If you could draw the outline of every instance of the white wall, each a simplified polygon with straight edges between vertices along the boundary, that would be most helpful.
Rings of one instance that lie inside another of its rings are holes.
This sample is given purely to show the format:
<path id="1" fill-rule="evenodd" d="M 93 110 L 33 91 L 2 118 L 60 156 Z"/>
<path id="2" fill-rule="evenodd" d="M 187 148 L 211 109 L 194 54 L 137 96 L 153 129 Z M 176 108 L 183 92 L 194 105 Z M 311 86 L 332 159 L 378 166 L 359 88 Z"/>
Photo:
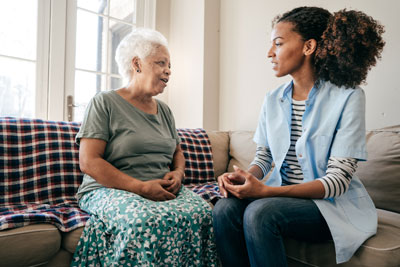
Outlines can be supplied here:
<path id="1" fill-rule="evenodd" d="M 172 73 L 169 84 L 164 93 L 156 97 L 168 103 L 175 117 L 176 127 L 189 128 L 196 128 L 200 127 L 212 130 L 217 130 L 219 125 L 219 28 L 220 0 L 158 0 L 156 11 L 156 29 L 165 35 L 169 41 L 169 45 L 171 57 Z"/>
<path id="2" fill-rule="evenodd" d="M 271 22 L 274 17 L 295 7 L 305 5 L 313 5 L 326 8 L 332 12 L 345 8 L 361 10 L 378 20 L 385 26 L 386 30 L 384 37 L 386 44 L 381 60 L 368 76 L 367 85 L 361 86 L 365 89 L 367 100 L 367 130 L 400 123 L 400 86 L 398 82 L 400 75 L 400 54 L 397 47 L 400 42 L 400 0 L 340 0 L 332 1 L 310 0 L 287 0 L 277 1 L 255 0 L 221 0 L 220 13 L 220 72 L 219 129 L 224 130 L 254 130 L 257 124 L 258 116 L 265 93 L 291 78 L 287 77 L 278 79 L 274 76 L 266 52 L 270 43 Z"/>
<path id="3" fill-rule="evenodd" d="M 219 30 L 220 14 L 220 0 L 204 0 L 204 58 L 204 64 L 203 68 L 204 70 L 203 107 L 203 123 L 202 127 L 208 130 L 219 130 L 219 116 L 220 108 L 219 104 L 220 72 L 220 66 L 219 62 L 220 58 L 220 34 Z"/>
<path id="4" fill-rule="evenodd" d="M 170 29 L 169 31 L 170 23 L 170 0 L 159 0 L 157 1 L 156 2 L 156 10 L 155 29 L 160 32 L 165 36 L 168 41 L 169 39 L 169 35 Z M 156 96 L 156 98 L 168 103 L 169 87 L 170 86 L 167 86 L 162 94 Z"/>
<path id="5" fill-rule="evenodd" d="M 177 126 L 191 128 L 202 127 L 203 117 L 203 70 L 204 40 L 204 5 L 203 1 L 197 1 L 175 0 L 171 0 L 170 5 L 170 13 L 169 42 L 171 57 L 172 73 L 168 87 L 168 103 L 174 114 Z"/>

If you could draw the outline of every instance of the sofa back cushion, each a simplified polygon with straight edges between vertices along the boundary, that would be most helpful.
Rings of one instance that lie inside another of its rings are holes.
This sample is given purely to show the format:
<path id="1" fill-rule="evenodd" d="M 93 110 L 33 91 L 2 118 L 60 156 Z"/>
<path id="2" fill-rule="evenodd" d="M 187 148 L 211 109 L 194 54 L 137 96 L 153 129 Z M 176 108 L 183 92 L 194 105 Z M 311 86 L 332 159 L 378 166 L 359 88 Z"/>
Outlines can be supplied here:
<path id="1" fill-rule="evenodd" d="M 211 144 L 212 148 L 213 159 L 214 169 L 215 176 L 216 178 L 226 172 L 227 170 L 228 165 L 229 161 L 229 132 L 225 131 L 207 131 Z"/>
<path id="2" fill-rule="evenodd" d="M 79 124 L 75 123 L 46 121 L 37 119 L 0 118 L 0 213 L 1 217 L 0 230 L 22 226 L 33 223 L 46 222 L 54 223 L 60 230 L 67 231 L 83 225 L 89 216 L 79 209 L 75 195 L 83 177 L 79 167 L 79 153 L 78 148 L 74 141 L 75 136 L 79 129 Z"/>
<path id="3" fill-rule="evenodd" d="M 250 164 L 254 158 L 256 150 L 256 146 L 257 146 L 253 140 L 254 131 L 233 131 L 229 133 L 230 139 L 229 150 L 230 160 L 228 166 L 228 170 L 229 172 L 233 171 L 233 164 L 245 170 L 247 170 Z"/>
<path id="4" fill-rule="evenodd" d="M 400 125 L 367 132 L 367 142 L 368 160 L 364 162 L 359 162 L 356 174 L 361 180 L 369 193 L 377 208 L 383 209 L 391 211 L 400 212 Z"/>

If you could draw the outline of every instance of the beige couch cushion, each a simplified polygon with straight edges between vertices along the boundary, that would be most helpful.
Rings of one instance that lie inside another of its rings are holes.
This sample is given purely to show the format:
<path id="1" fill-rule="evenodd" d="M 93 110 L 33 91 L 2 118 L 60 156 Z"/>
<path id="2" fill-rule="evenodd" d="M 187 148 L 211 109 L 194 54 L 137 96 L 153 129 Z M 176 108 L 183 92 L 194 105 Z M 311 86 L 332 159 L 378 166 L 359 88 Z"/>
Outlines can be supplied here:
<path id="1" fill-rule="evenodd" d="M 60 249 L 55 256 L 52 257 L 50 261 L 46 264 L 39 267 L 69 267 L 73 255 L 69 252 L 63 249 Z"/>
<path id="2" fill-rule="evenodd" d="M 254 131 L 233 131 L 229 133 L 230 138 L 229 153 L 231 159 L 228 166 L 228 171 L 233 171 L 233 165 L 236 165 L 242 169 L 247 170 L 250 164 L 254 158 L 256 150 L 256 145 L 253 140 Z"/>
<path id="3" fill-rule="evenodd" d="M 400 212 L 400 126 L 394 126 L 377 130 L 371 131 L 367 133 L 367 141 L 368 161 L 364 162 L 359 162 L 356 174 L 362 181 L 374 202 L 377 208 L 398 212 Z"/>
<path id="4" fill-rule="evenodd" d="M 366 241 L 356 252 L 349 262 L 338 265 L 334 265 L 335 259 L 335 252 L 333 242 L 329 241 L 320 243 L 308 243 L 290 239 L 285 240 L 285 246 L 288 258 L 298 262 L 307 263 L 307 266 L 334 266 L 353 267 L 357 266 L 361 267 L 392 267 L 397 266 L 400 261 L 400 214 L 383 210 L 377 210 L 379 223 L 378 228 L 378 233 Z"/>
<path id="5" fill-rule="evenodd" d="M 70 232 L 64 233 L 62 235 L 62 248 L 69 252 L 73 254 L 74 253 L 79 240 L 83 231 L 84 227 L 80 227 Z"/>
<path id="6" fill-rule="evenodd" d="M 215 177 L 217 177 L 226 172 L 228 164 L 229 158 L 229 154 L 228 152 L 229 148 L 229 134 L 228 132 L 218 131 L 207 131 L 207 134 L 209 137 L 212 148 Z"/>
<path id="7" fill-rule="evenodd" d="M 50 224 L 35 224 L 18 228 L 0 231 L 0 266 L 31 266 L 45 263 L 51 259 L 57 252 L 60 248 L 61 240 L 61 236 L 58 229 L 54 226 Z"/>

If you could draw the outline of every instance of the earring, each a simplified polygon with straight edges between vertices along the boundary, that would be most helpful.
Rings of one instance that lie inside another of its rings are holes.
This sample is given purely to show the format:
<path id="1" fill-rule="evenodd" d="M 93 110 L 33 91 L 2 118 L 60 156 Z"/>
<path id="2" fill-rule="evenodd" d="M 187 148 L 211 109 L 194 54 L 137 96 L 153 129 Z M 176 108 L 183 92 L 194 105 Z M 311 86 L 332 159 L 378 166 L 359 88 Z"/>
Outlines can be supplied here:
<path id="1" fill-rule="evenodd" d="M 140 73 L 140 71 L 141 70 L 137 69 L 137 72 Z"/>

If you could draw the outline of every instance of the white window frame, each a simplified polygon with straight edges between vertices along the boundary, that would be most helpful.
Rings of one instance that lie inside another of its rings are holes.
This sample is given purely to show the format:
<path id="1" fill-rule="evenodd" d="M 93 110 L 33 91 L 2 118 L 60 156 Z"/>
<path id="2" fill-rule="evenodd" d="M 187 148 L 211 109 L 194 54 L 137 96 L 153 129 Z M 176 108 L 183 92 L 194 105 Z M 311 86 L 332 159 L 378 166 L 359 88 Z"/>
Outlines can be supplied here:
<path id="1" fill-rule="evenodd" d="M 48 99 L 47 118 L 51 120 L 64 120 L 63 114 L 64 102 L 63 95 L 64 97 L 65 73 L 65 62 L 66 56 L 65 52 L 66 46 L 66 31 L 67 15 L 66 11 L 67 5 L 67 0 L 51 0 L 51 14 L 50 19 L 51 25 L 50 29 L 49 58 L 49 63 L 48 94 Z"/>
<path id="2" fill-rule="evenodd" d="M 68 120 L 67 96 L 73 94 L 74 86 L 75 62 L 76 22 L 76 0 L 39 0 L 38 13 L 37 75 L 36 88 L 36 104 L 35 117 L 52 120 Z M 156 8 L 156 0 L 137 0 L 137 19 L 139 27 L 155 28 Z"/>

